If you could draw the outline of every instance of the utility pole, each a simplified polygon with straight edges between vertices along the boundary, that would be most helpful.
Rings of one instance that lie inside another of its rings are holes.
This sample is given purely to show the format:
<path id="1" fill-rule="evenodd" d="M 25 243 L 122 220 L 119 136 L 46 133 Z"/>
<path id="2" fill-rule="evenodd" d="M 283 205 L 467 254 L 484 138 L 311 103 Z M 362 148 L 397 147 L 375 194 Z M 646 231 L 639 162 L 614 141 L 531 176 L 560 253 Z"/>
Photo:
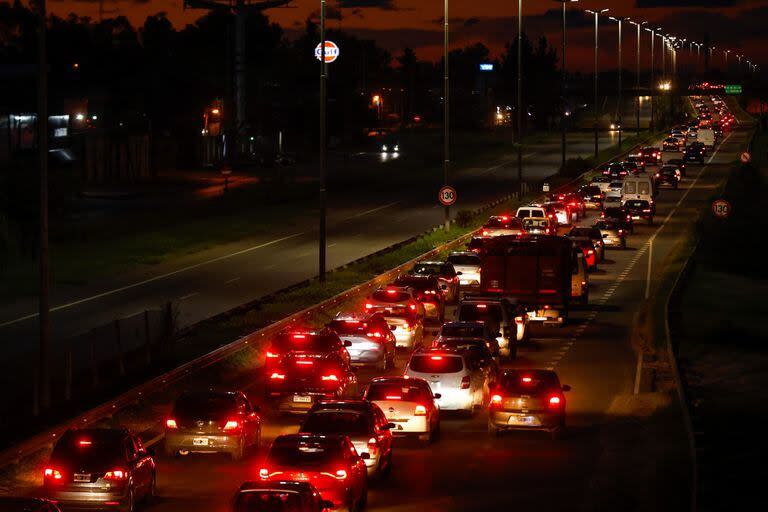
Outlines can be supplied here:
<path id="1" fill-rule="evenodd" d="M 449 182 L 450 158 L 450 98 L 449 75 L 449 0 L 444 0 L 444 77 L 443 81 L 444 89 L 444 161 L 443 165 L 444 177 L 444 186 L 448 186 Z M 450 206 L 446 205 L 444 208 L 444 228 L 447 233 L 450 228 Z"/>
<path id="2" fill-rule="evenodd" d="M 554 0 L 562 4 L 562 60 L 561 65 L 562 69 L 561 86 L 562 103 L 561 122 L 561 172 L 565 170 L 566 162 L 566 155 L 567 121 L 568 115 L 566 114 L 567 98 L 567 77 L 566 54 L 567 41 L 566 38 L 566 5 L 570 2 L 576 2 L 579 0 Z"/>
<path id="3" fill-rule="evenodd" d="M 642 22 L 637 22 L 631 21 L 636 27 L 637 36 L 636 61 L 636 134 L 639 138 L 641 129 L 640 124 L 640 119 L 641 109 L 640 105 L 641 69 L 641 29 L 643 25 L 647 23 L 646 21 Z"/>
<path id="4" fill-rule="evenodd" d="M 320 85 L 319 105 L 320 117 L 320 188 L 319 192 L 320 208 L 319 231 L 319 281 L 323 284 L 326 280 L 326 228 L 327 206 L 327 136 L 326 132 L 327 122 L 326 116 L 327 98 L 327 74 L 326 51 L 326 0 L 320 0 Z"/>
<path id="5" fill-rule="evenodd" d="M 38 51 L 37 124 L 40 189 L 39 194 L 40 204 L 39 261 L 39 335 L 38 404 L 41 409 L 48 409 L 51 404 L 51 379 L 50 372 L 51 354 L 50 301 L 49 251 L 48 228 L 48 94 L 47 71 L 47 45 L 46 41 L 47 19 L 46 0 L 37 0 L 38 14 Z"/>
<path id="6" fill-rule="evenodd" d="M 523 152 L 523 112 L 522 77 L 522 44 L 523 40 L 522 35 L 522 0 L 518 0 L 518 32 L 517 79 L 517 108 L 518 140 L 517 167 L 519 195 L 518 197 L 522 199 L 523 191 Z"/>
<path id="7" fill-rule="evenodd" d="M 587 9 L 586 12 L 594 15 L 594 27 L 595 31 L 594 42 L 594 158 L 597 159 L 599 151 L 599 144 L 598 140 L 599 132 L 599 116 L 598 93 L 598 63 L 599 41 L 598 33 L 599 27 L 599 15 L 609 11 L 607 8 L 598 11 L 594 11 Z"/>
<path id="8" fill-rule="evenodd" d="M 618 107 L 617 111 L 618 137 L 618 142 L 619 150 L 621 150 L 622 144 L 622 131 L 623 133 L 622 118 L 623 97 L 622 90 L 622 72 L 623 68 L 622 61 L 622 25 L 625 18 L 619 17 L 610 17 L 610 19 L 618 23 Z"/>
<path id="9" fill-rule="evenodd" d="M 651 115 L 649 127 L 649 132 L 653 131 L 655 123 L 655 52 L 655 29 L 645 29 L 651 33 L 651 56 L 650 79 L 650 89 L 649 89 L 651 101 Z"/>

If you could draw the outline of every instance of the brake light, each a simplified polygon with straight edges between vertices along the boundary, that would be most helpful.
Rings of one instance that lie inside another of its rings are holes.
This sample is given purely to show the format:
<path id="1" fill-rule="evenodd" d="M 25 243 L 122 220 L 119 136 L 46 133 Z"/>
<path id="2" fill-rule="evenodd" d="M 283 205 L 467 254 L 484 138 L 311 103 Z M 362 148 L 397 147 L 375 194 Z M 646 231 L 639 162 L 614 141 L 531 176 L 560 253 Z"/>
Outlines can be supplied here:
<path id="1" fill-rule="evenodd" d="M 415 407 L 414 414 L 416 416 L 425 416 L 427 412 L 426 407 L 423 405 L 418 405 Z"/>
<path id="2" fill-rule="evenodd" d="M 600 217 L 603 218 L 605 218 L 605 213 L 603 212 L 602 211 Z"/>
<path id="3" fill-rule="evenodd" d="M 588 256 L 589 255 L 593 255 L 594 254 L 594 250 L 591 249 L 587 251 Z"/>
<path id="4" fill-rule="evenodd" d="M 643 212 L 646 213 L 650 213 L 651 211 L 651 209 L 643 209 Z"/>
<path id="5" fill-rule="evenodd" d="M 275 372 L 271 374 L 270 379 L 275 380 L 283 380 L 285 379 L 285 375 L 284 374 L 280 374 Z"/>
<path id="6" fill-rule="evenodd" d="M 267 359 L 271 359 L 278 358 L 279 356 L 278 354 L 268 351 L 266 353 L 266 357 Z"/>
<path id="7" fill-rule="evenodd" d="M 107 480 L 122 480 L 126 478 L 126 473 L 121 469 L 117 469 L 110 471 L 106 472 L 105 476 L 103 477 Z"/>
<path id="8" fill-rule="evenodd" d="M 51 468 L 45 468 L 44 473 L 44 477 L 49 478 L 51 478 L 55 480 L 61 480 L 62 478 L 61 472 L 55 469 Z"/>
<path id="9" fill-rule="evenodd" d="M 366 303 L 365 305 L 365 309 L 371 309 L 373 308 L 373 304 L 369 303 Z"/>
<path id="10" fill-rule="evenodd" d="M 322 381 L 332 381 L 336 382 L 339 380 L 337 376 L 334 374 L 328 374 L 330 375 L 325 375 L 321 377 Z"/>
<path id="11" fill-rule="evenodd" d="M 430 359 L 436 361 L 442 360 L 444 358 L 441 356 L 431 356 Z"/>
<path id="12" fill-rule="evenodd" d="M 549 398 L 549 407 L 554 408 L 556 408 L 560 406 L 561 402 L 561 400 L 559 396 L 554 395 Z"/>
<path id="13" fill-rule="evenodd" d="M 495 395 L 492 395 L 490 401 L 490 405 L 500 405 L 502 402 L 502 396 L 497 394 L 493 394 Z"/>
<path id="14" fill-rule="evenodd" d="M 470 387 L 470 378 L 469 376 L 465 376 L 462 378 L 461 385 L 461 389 L 469 389 Z"/>
<path id="15" fill-rule="evenodd" d="M 395 295 L 397 292 L 397 290 L 393 289 L 389 289 L 385 292 L 389 295 Z"/>
<path id="16" fill-rule="evenodd" d="M 78 443 L 79 446 L 91 446 L 92 444 L 93 443 L 89 440 L 79 440 Z"/>
<path id="17" fill-rule="evenodd" d="M 618 232 L 620 235 L 624 233 L 625 232 L 621 229 L 619 229 Z"/>
<path id="18" fill-rule="evenodd" d="M 631 215 L 627 215 L 627 219 L 628 221 L 631 220 L 632 216 L 631 218 Z"/>
<path id="19" fill-rule="evenodd" d="M 412 311 L 416 311 L 416 305 L 414 304 L 410 304 L 409 307 Z"/>
<path id="20" fill-rule="evenodd" d="M 340 469 L 335 472 L 335 477 L 340 480 L 343 480 L 347 478 L 347 473 L 345 470 L 341 469 Z"/>
<path id="21" fill-rule="evenodd" d="M 387 400 L 400 400 L 402 399 L 401 396 L 397 395 L 386 395 L 385 398 Z"/>
<path id="22" fill-rule="evenodd" d="M 269 470 L 265 468 L 261 468 L 259 471 L 259 476 L 263 479 L 265 479 L 269 477 Z"/>
<path id="23" fill-rule="evenodd" d="M 292 336 L 294 340 L 301 340 L 306 339 L 306 335 L 302 334 L 295 334 Z"/>
<path id="24" fill-rule="evenodd" d="M 485 304 L 477 304 L 476 307 L 478 309 L 486 309 L 487 307 L 487 305 Z"/>
<path id="25" fill-rule="evenodd" d="M 382 337 L 382 334 L 380 332 L 376 331 L 367 333 L 368 338 L 369 337 L 380 338 Z"/>
<path id="26" fill-rule="evenodd" d="M 483 230 L 482 232 L 482 236 L 488 236 L 490 232 L 487 230 Z"/>
<path id="27" fill-rule="evenodd" d="M 171 429 L 175 429 L 179 427 L 178 426 L 177 423 L 175 419 L 167 419 L 166 422 L 166 427 Z"/>
<path id="28" fill-rule="evenodd" d="M 240 426 L 239 422 L 235 420 L 228 420 L 225 425 L 224 428 L 225 431 L 230 431 L 237 430 L 241 427 Z"/>
<path id="29" fill-rule="evenodd" d="M 522 377 L 521 381 L 524 383 L 528 384 L 532 382 L 532 378 L 530 377 Z"/>
<path id="30" fill-rule="evenodd" d="M 309 360 L 299 360 L 295 361 L 295 364 L 300 365 L 313 365 L 314 363 L 313 361 Z"/>
<path id="31" fill-rule="evenodd" d="M 500 216 L 500 218 L 501 220 L 507 222 L 505 221 L 509 221 L 509 216 L 505 215 L 504 215 Z"/>

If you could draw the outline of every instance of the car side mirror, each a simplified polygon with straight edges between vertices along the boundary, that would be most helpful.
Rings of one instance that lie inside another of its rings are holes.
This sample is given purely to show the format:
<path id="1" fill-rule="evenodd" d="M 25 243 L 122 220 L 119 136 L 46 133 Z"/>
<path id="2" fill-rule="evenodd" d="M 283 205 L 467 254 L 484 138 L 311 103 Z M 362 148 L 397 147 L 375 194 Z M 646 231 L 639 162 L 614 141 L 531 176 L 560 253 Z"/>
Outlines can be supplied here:
<path id="1" fill-rule="evenodd" d="M 391 430 L 396 428 L 396 425 L 397 424 L 389 422 L 391 423 L 388 423 L 383 426 L 382 425 L 382 430 Z"/>
<path id="2" fill-rule="evenodd" d="M 349 340 L 344 340 L 343 345 L 346 347 L 350 347 L 352 346 L 352 342 Z"/>
<path id="3" fill-rule="evenodd" d="M 457 271 L 456 274 L 458 276 L 460 276 L 464 274 L 460 271 Z"/>
<path id="4" fill-rule="evenodd" d="M 360 455 L 361 459 L 365 460 L 369 460 L 371 457 L 369 453 L 367 452 L 362 452 Z"/>
<path id="5" fill-rule="evenodd" d="M 566 384 L 562 386 L 562 390 L 563 392 L 567 392 L 571 391 L 571 386 Z"/>
<path id="6" fill-rule="evenodd" d="M 439 399 L 443 396 L 439 393 L 436 393 L 433 395 L 435 399 Z"/>

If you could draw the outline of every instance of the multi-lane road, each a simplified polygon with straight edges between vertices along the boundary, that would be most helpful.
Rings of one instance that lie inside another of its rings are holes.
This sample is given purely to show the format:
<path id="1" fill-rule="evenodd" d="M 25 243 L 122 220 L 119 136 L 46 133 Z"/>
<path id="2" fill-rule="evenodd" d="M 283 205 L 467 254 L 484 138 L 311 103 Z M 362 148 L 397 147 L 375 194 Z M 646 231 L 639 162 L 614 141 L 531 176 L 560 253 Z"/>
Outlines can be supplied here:
<path id="1" fill-rule="evenodd" d="M 637 361 L 630 340 L 633 317 L 648 294 L 653 294 L 656 281 L 673 246 L 691 229 L 699 211 L 708 207 L 712 192 L 726 177 L 734 160 L 748 143 L 748 131 L 739 129 L 729 134 L 704 166 L 690 165 L 679 190 L 663 189 L 658 198 L 655 225 L 638 225 L 625 250 L 608 251 L 606 262 L 591 277 L 590 305 L 571 314 L 569 325 L 561 329 L 535 328 L 532 341 L 520 350 L 512 366 L 554 368 L 572 389 L 568 396 L 568 435 L 560 442 L 536 433 L 513 433 L 496 438 L 488 436 L 482 411 L 471 418 L 443 416 L 440 439 L 428 447 L 396 442 L 393 472 L 387 480 L 370 484 L 369 511 L 480 510 L 682 510 L 688 505 L 690 464 L 687 456 L 683 426 L 674 406 L 664 407 L 664 393 L 632 396 Z M 214 456 L 194 456 L 178 459 L 159 458 L 158 499 L 148 510 L 170 512 L 227 511 L 231 495 L 241 482 L 257 478 L 258 460 L 263 453 L 255 453 L 238 463 Z M 296 432 L 298 419 L 267 416 L 265 420 L 264 444 L 280 433 Z M 228 384 L 244 389 L 255 403 L 262 403 L 259 374 Z M 163 412 L 158 410 L 157 427 L 146 434 L 149 439 L 159 432 Z M 359 374 L 364 383 L 374 374 L 366 369 Z M 398 357 L 398 368 L 403 369 L 407 354 Z M 594 222 L 594 212 L 582 223 Z"/>

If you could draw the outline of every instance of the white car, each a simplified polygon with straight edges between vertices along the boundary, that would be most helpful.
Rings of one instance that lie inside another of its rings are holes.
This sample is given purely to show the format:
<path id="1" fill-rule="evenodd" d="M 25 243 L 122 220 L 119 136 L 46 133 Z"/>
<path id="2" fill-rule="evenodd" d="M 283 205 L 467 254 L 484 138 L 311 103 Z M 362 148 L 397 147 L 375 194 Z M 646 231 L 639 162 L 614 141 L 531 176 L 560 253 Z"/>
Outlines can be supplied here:
<path id="1" fill-rule="evenodd" d="M 425 315 L 424 303 L 418 301 L 414 291 L 410 288 L 388 286 L 376 290 L 365 300 L 365 311 L 369 313 L 381 311 L 387 323 L 395 336 L 397 347 L 411 348 L 422 344 L 424 335 L 423 322 Z"/>
<path id="2" fill-rule="evenodd" d="M 395 425 L 390 430 L 393 436 L 417 436 L 423 441 L 430 441 L 439 429 L 439 408 L 436 403 L 441 397 L 440 393 L 434 394 L 426 380 L 421 379 L 395 376 L 391 377 L 377 377 L 372 380 L 365 392 L 363 398 L 378 405 L 385 415 L 388 421 Z"/>
<path id="3" fill-rule="evenodd" d="M 481 260 L 479 254 L 470 251 L 464 252 L 453 252 L 448 255 L 447 261 L 453 265 L 459 277 L 459 281 L 460 287 L 464 288 L 479 287 L 481 284 Z"/>
<path id="4" fill-rule="evenodd" d="M 620 202 L 622 197 L 623 191 L 623 181 L 614 181 L 609 184 L 608 188 L 605 192 L 605 198 L 607 199 L 612 198 L 617 198 Z"/>
<path id="5" fill-rule="evenodd" d="M 609 177 L 599 176 L 592 179 L 589 185 L 598 187 L 602 193 L 605 193 L 608 189 L 613 179 Z"/>
<path id="6" fill-rule="evenodd" d="M 479 369 L 472 368 L 463 354 L 443 349 L 418 350 L 412 354 L 405 371 L 404 375 L 410 378 L 420 378 L 427 381 L 433 393 L 441 395 L 437 403 L 441 410 L 463 411 L 471 414 L 478 407 L 484 405 L 489 390 L 486 373 Z"/>

